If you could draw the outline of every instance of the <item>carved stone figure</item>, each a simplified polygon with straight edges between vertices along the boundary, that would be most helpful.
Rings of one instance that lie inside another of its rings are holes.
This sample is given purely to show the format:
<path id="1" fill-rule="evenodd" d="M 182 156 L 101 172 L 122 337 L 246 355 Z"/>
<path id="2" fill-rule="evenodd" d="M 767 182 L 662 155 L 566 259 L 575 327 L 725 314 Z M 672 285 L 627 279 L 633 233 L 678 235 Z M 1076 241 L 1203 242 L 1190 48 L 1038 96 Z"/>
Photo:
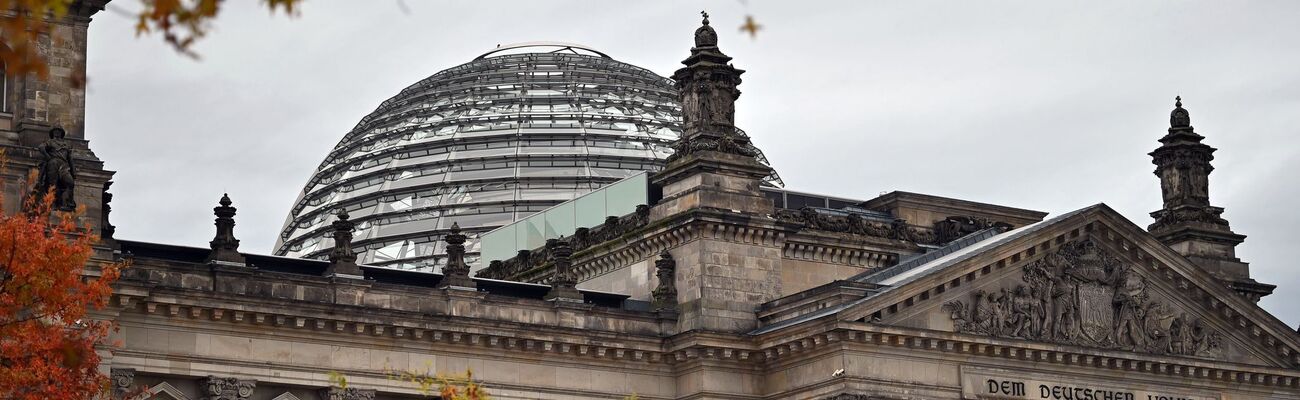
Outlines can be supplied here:
<path id="1" fill-rule="evenodd" d="M 675 272 L 676 262 L 669 253 L 665 251 L 660 254 L 660 258 L 655 261 L 656 273 L 658 281 L 658 285 L 652 294 L 653 298 L 653 309 L 656 311 L 675 311 L 677 308 L 677 291 L 675 285 Z"/>
<path id="2" fill-rule="evenodd" d="M 972 233 L 985 229 L 995 227 L 1005 230 L 1009 230 L 1012 226 L 1007 223 L 978 217 L 966 216 L 949 216 L 945 220 L 936 222 L 934 228 L 937 243 L 946 243 L 966 235 Z"/>
<path id="3" fill-rule="evenodd" d="M 738 95 L 735 91 L 734 87 L 728 87 L 724 85 L 712 85 L 714 86 L 710 91 L 709 108 L 709 123 L 726 126 L 734 126 L 734 114 L 735 108 L 734 104 L 735 100 Z"/>
<path id="4" fill-rule="evenodd" d="M 106 181 L 103 186 L 101 210 L 102 211 L 101 222 L 101 238 L 105 240 L 112 240 L 115 233 L 115 227 L 110 222 L 109 217 L 111 210 L 111 202 L 114 195 L 108 191 L 114 181 Z"/>
<path id="5" fill-rule="evenodd" d="M 969 306 L 956 299 L 943 304 L 957 332 L 1153 353 L 1212 357 L 1219 349 L 1220 335 L 1206 326 L 1203 320 L 1191 318 L 1185 314 L 1174 317 L 1167 304 L 1151 300 L 1146 279 L 1132 272 L 1129 265 L 1103 251 L 1089 240 L 1065 244 L 1057 251 L 1022 267 L 1024 285 L 990 291 L 977 290 L 972 293 L 973 302 Z"/>
<path id="6" fill-rule="evenodd" d="M 1035 300 L 1030 294 L 1028 287 L 1022 285 L 1016 287 L 1013 297 L 1010 300 L 1010 331 L 1009 336 L 1015 337 L 1030 336 L 1033 330 L 1033 311 Z"/>
<path id="7" fill-rule="evenodd" d="M 776 210 L 772 216 L 779 221 L 800 224 L 807 229 L 876 237 L 890 239 L 910 241 L 928 244 L 938 244 L 938 237 L 934 231 L 921 227 L 911 226 L 901 219 L 887 222 L 865 219 L 856 214 L 841 215 L 826 215 L 813 208 L 805 207 L 797 210 L 783 209 Z"/>
<path id="8" fill-rule="evenodd" d="M 55 127 L 50 130 L 49 134 L 50 138 L 38 147 L 42 158 L 39 167 L 38 186 L 39 196 L 50 190 L 53 194 L 53 207 L 58 210 L 69 211 L 75 210 L 76 206 L 75 197 L 75 189 L 76 171 L 71 147 L 65 138 L 66 134 L 63 128 Z"/>

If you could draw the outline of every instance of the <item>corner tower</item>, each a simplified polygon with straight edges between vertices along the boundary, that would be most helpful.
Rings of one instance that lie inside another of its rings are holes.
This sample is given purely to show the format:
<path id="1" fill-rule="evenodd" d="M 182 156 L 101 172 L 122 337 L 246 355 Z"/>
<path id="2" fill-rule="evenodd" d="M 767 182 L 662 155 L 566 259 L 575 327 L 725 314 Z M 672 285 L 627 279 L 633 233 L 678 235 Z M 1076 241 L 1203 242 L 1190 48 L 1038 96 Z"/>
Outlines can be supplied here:
<path id="1" fill-rule="evenodd" d="M 1170 127 L 1167 134 L 1159 140 L 1162 145 L 1150 153 L 1156 166 L 1155 173 L 1160 179 L 1163 204 L 1162 209 L 1152 212 L 1155 221 L 1147 230 L 1168 246 L 1224 281 L 1236 291 L 1255 301 L 1271 293 L 1274 286 L 1257 282 L 1249 277 L 1249 265 L 1235 256 L 1235 246 L 1243 242 L 1246 237 L 1232 231 L 1227 220 L 1221 217 L 1225 209 L 1211 205 L 1208 194 L 1208 176 L 1213 169 L 1211 162 L 1216 149 L 1203 143 L 1204 137 L 1196 133 L 1190 123 L 1190 117 L 1179 96 L 1170 117 Z"/>
<path id="2" fill-rule="evenodd" d="M 757 153 L 746 134 L 735 127 L 734 118 L 742 71 L 729 64 L 731 58 L 719 51 L 717 34 L 709 24 L 708 15 L 703 13 L 702 25 L 695 32 L 691 54 L 673 76 L 682 104 L 684 129 L 664 170 L 653 176 L 653 182 L 663 188 L 663 199 L 650 210 L 650 218 L 655 224 L 689 226 L 685 231 L 699 233 L 694 238 L 670 250 L 670 258 L 676 262 L 675 274 L 669 274 L 675 283 L 679 330 L 745 332 L 759 326 L 755 311 L 760 304 L 777 298 L 781 292 L 781 254 L 785 232 L 769 217 L 774 211 L 773 201 L 762 196 L 760 185 L 772 170 L 757 159 Z"/>
<path id="3" fill-rule="evenodd" d="M 689 198 L 689 202 L 678 204 L 687 207 L 718 207 L 725 209 L 766 215 L 773 211 L 772 201 L 763 197 L 759 189 L 762 179 L 771 174 L 771 169 L 756 158 L 758 153 L 745 133 L 735 126 L 735 102 L 741 93 L 737 88 L 741 81 L 740 75 L 746 72 L 728 64 L 732 58 L 719 51 L 717 34 L 709 24 L 708 15 L 702 12 L 702 25 L 695 32 L 690 56 L 682 62 L 686 66 L 674 72 L 673 76 L 682 106 L 684 131 L 680 139 L 673 144 L 674 154 L 668 157 L 668 163 L 663 171 L 655 175 L 654 181 L 663 187 L 666 200 Z M 674 213 L 683 209 L 662 209 Z"/>

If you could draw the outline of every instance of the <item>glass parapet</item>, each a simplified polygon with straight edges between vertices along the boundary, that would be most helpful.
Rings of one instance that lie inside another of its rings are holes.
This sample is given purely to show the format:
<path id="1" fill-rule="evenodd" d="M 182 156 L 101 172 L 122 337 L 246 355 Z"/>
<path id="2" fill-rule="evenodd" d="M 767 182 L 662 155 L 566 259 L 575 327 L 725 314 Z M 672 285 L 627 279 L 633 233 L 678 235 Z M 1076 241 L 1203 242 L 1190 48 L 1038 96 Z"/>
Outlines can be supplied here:
<path id="1" fill-rule="evenodd" d="M 531 250 L 541 247 L 547 239 L 556 239 L 572 235 L 579 228 L 590 228 L 601 224 L 608 216 L 620 216 L 633 213 L 638 205 L 646 205 L 649 199 L 649 182 L 647 173 L 642 172 L 571 200 L 556 205 L 518 221 L 480 235 L 482 246 L 481 260 L 484 266 L 489 261 L 510 259 L 521 250 Z"/>

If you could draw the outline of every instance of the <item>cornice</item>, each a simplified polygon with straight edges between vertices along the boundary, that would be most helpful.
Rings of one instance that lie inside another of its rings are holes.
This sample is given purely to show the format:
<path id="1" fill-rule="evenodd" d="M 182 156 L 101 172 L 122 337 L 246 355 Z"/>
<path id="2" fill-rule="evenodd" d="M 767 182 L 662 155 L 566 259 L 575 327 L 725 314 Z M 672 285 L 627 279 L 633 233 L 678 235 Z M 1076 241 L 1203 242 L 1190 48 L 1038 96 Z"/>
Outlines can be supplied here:
<path id="1" fill-rule="evenodd" d="M 863 322 L 839 322 L 832 324 L 812 324 L 805 333 L 780 332 L 763 335 L 771 338 L 760 338 L 764 362 L 771 363 L 792 361 L 832 346 L 855 344 L 905 349 L 909 352 L 917 351 L 1005 360 L 1017 363 L 1031 362 L 1051 364 L 1066 367 L 1079 367 L 1146 375 L 1158 379 L 1173 377 L 1195 378 L 1218 384 L 1244 384 L 1269 388 L 1300 388 L 1300 371 L 1286 369 L 1210 361 L 1118 351 L 1087 348 L 930 330 L 879 325 Z"/>
<path id="2" fill-rule="evenodd" d="M 881 239 L 879 244 L 858 236 L 851 236 L 852 242 L 847 241 L 844 234 L 805 230 L 797 231 L 775 220 L 727 210 L 697 209 L 659 221 L 652 222 L 643 228 L 620 237 L 576 252 L 573 256 L 574 267 L 580 282 L 592 279 L 647 259 L 661 252 L 701 238 L 736 243 L 781 247 L 784 258 L 789 259 L 868 268 L 880 268 L 897 262 L 898 254 L 885 251 L 890 246 L 913 252 L 921 249 L 907 242 Z M 545 282 L 551 274 L 550 264 L 542 265 L 507 277 L 512 280 L 527 282 Z"/>
<path id="3" fill-rule="evenodd" d="M 1052 344 L 957 333 L 838 320 L 808 323 L 755 337 L 711 332 L 687 332 L 668 338 L 647 336 L 639 338 L 624 334 L 544 328 L 522 324 L 502 324 L 492 321 L 491 330 L 479 320 L 454 317 L 436 321 L 411 319 L 397 323 L 348 318 L 346 313 L 293 315 L 271 311 L 290 309 L 282 307 L 259 309 L 231 302 L 198 301 L 174 296 L 116 294 L 112 304 L 127 313 L 138 313 L 148 316 L 194 320 L 208 319 L 216 323 L 253 325 L 275 329 L 298 330 L 350 338 L 380 338 L 437 344 L 453 349 L 544 354 L 584 362 L 609 361 L 688 366 L 701 362 L 720 363 L 746 369 L 766 368 L 847 345 L 885 346 L 891 348 L 1022 362 L 1030 362 L 1141 374 L 1153 377 L 1180 377 L 1200 379 L 1213 384 L 1242 384 L 1267 388 L 1300 388 L 1300 371 L 1278 368 Z M 542 332 L 547 338 L 528 336 Z M 602 337 L 592 341 L 593 333 Z"/>
<path id="4" fill-rule="evenodd" d="M 385 318 L 374 315 L 373 310 L 362 313 L 351 313 L 337 305 L 296 305 L 292 307 L 260 307 L 227 299 L 200 299 L 187 297 L 180 293 L 159 293 L 147 295 L 114 294 L 111 306 L 121 309 L 120 314 L 136 313 L 148 317 L 191 320 L 206 320 L 216 324 L 248 325 L 264 328 L 295 330 L 346 339 L 359 337 L 403 340 L 472 348 L 539 353 L 572 357 L 660 363 L 670 358 L 662 349 L 660 336 L 596 331 L 566 327 L 551 327 L 448 315 L 444 316 L 408 315 L 404 318 Z M 585 311 L 580 308 L 570 311 L 578 313 Z"/>

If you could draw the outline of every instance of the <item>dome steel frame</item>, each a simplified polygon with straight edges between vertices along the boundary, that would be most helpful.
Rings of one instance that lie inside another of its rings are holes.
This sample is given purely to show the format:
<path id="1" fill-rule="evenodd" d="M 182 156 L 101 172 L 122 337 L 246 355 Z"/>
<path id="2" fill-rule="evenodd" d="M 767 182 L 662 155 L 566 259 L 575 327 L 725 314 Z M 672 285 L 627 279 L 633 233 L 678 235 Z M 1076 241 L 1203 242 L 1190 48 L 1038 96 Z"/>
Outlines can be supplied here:
<path id="1" fill-rule="evenodd" d="M 356 225 L 353 246 L 361 264 L 436 271 L 445 261 L 442 237 L 454 222 L 471 238 L 466 244 L 466 261 L 476 265 L 479 247 L 477 235 L 640 172 L 660 170 L 681 132 L 681 110 L 672 81 L 645 69 L 621 62 L 588 47 L 564 43 L 533 42 L 502 46 L 467 63 L 443 70 L 410 86 L 379 105 L 342 138 L 309 179 L 291 209 L 275 244 L 276 255 L 325 259 L 333 245 L 329 227 L 339 207 L 346 210 Z M 499 54 L 503 51 L 540 47 L 570 49 L 563 51 Z"/>

